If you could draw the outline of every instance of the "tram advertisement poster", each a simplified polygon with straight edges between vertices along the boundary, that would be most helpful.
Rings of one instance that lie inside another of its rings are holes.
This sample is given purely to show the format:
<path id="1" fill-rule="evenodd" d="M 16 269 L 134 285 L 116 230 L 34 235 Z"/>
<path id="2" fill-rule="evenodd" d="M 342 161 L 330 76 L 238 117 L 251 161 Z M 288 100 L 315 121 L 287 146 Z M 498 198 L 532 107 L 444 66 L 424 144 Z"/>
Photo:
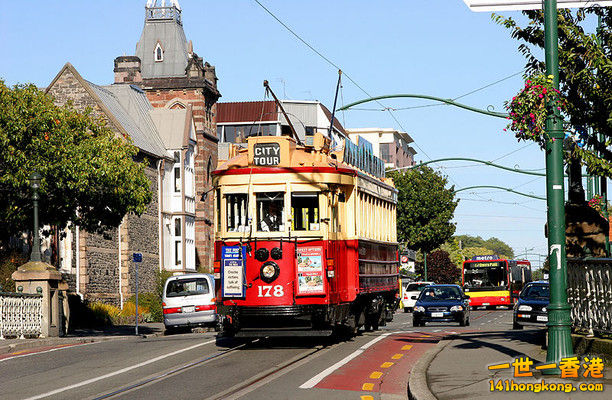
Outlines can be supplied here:
<path id="1" fill-rule="evenodd" d="M 245 280 L 245 270 L 246 248 L 245 246 L 222 246 L 222 267 L 221 271 L 222 293 L 222 297 L 245 297 L 245 285 L 243 284 Z"/>
<path id="2" fill-rule="evenodd" d="M 298 294 L 316 294 L 325 293 L 324 282 L 323 253 L 323 248 L 320 246 L 298 246 L 297 265 L 298 287 Z"/>

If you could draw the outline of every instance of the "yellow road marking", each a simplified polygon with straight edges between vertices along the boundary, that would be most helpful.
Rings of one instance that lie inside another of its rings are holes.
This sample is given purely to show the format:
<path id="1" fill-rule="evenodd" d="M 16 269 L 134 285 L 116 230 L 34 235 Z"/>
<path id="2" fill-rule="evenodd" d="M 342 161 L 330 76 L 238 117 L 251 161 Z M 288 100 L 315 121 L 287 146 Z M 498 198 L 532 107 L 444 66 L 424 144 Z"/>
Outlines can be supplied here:
<path id="1" fill-rule="evenodd" d="M 431 335 L 421 334 L 420 338 L 421 337 L 431 337 Z"/>
<path id="2" fill-rule="evenodd" d="M 403 356 L 404 355 L 399 353 L 394 355 L 391 358 L 396 360 L 402 358 Z"/>
<path id="3" fill-rule="evenodd" d="M 372 391 L 374 387 L 374 384 L 372 383 L 364 383 L 362 386 L 362 390 L 367 391 Z"/>
<path id="4" fill-rule="evenodd" d="M 368 395 L 363 395 L 359 397 L 362 399 L 360 400 L 374 400 L 372 396 Z"/>
<path id="5" fill-rule="evenodd" d="M 410 345 L 405 345 L 400 349 L 405 350 L 409 350 L 414 346 Z"/>
<path id="6" fill-rule="evenodd" d="M 371 379 L 379 379 L 383 374 L 382 372 L 376 371 L 374 372 L 372 372 L 372 374 L 370 376 Z"/>
<path id="7" fill-rule="evenodd" d="M 381 368 L 388 368 L 390 367 L 395 363 L 391 362 L 386 362 L 382 364 L 381 363 Z"/>
<path id="8" fill-rule="evenodd" d="M 20 351 L 11 353 L 11 355 L 18 355 L 26 352 L 28 350 L 22 350 L 24 351 Z"/>

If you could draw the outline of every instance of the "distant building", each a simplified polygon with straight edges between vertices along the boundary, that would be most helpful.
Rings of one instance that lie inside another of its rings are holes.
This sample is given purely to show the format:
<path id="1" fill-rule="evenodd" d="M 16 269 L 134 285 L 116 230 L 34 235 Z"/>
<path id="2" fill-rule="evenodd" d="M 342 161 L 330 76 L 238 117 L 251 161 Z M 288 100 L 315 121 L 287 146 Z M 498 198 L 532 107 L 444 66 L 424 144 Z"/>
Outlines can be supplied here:
<path id="1" fill-rule="evenodd" d="M 274 101 L 255 101 L 253 102 L 238 102 L 218 103 L 217 114 L 217 136 L 223 143 L 238 143 L 251 136 L 264 135 L 291 135 L 291 129 L 287 120 Z M 320 132 L 329 137 L 329 131 L 331 119 L 331 113 L 322 103 L 315 101 L 281 100 L 282 105 L 300 140 L 305 143 L 310 144 L 316 131 Z M 337 119 L 334 119 L 334 134 L 346 138 L 346 131 Z"/>
<path id="2" fill-rule="evenodd" d="M 387 128 L 385 129 L 379 128 L 361 128 L 357 129 L 346 129 L 348 136 L 354 143 L 358 143 L 359 135 L 372 144 L 374 154 L 385 162 L 385 168 L 398 168 L 415 165 L 414 157 L 417 151 L 409 145 L 413 140 L 408 133 Z"/>

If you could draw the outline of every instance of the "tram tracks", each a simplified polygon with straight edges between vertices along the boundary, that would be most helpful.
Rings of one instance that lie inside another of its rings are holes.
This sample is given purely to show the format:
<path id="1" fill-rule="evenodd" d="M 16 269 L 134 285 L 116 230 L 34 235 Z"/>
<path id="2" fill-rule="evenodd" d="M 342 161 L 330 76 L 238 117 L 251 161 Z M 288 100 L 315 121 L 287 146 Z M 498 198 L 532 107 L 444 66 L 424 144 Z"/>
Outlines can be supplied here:
<path id="1" fill-rule="evenodd" d="M 162 373 L 153 375 L 133 383 L 120 388 L 111 392 L 105 393 L 101 395 L 97 395 L 91 399 L 93 400 L 99 400 L 115 398 L 119 396 L 149 384 L 161 381 L 164 379 L 190 369 L 227 356 L 237 351 L 262 340 L 263 339 L 254 339 L 236 346 L 202 358 L 192 362 L 173 368 Z"/>
<path id="2" fill-rule="evenodd" d="M 324 350 L 329 349 L 331 345 L 320 345 L 303 352 L 252 377 L 243 382 L 205 399 L 206 400 L 229 399 L 236 399 L 281 376 L 311 360 L 313 356 L 316 356 Z M 92 397 L 91 400 L 113 399 L 137 390 L 142 387 L 162 381 L 167 378 L 181 373 L 191 369 L 228 356 L 250 346 L 269 339 L 270 338 L 258 338 L 227 349 L 217 353 L 145 378 L 124 386 L 116 390 Z"/>

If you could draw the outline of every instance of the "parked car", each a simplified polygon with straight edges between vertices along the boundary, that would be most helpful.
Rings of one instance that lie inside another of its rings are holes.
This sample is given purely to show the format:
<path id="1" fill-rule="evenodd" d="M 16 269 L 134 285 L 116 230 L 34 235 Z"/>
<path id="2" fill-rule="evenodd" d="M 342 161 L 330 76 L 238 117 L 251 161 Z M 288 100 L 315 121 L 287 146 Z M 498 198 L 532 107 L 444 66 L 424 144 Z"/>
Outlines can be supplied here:
<path id="1" fill-rule="evenodd" d="M 209 274 L 186 274 L 173 276 L 167 279 L 164 286 L 163 299 L 162 303 L 165 329 L 169 331 L 174 329 L 208 325 L 212 326 L 216 325 L 216 300 L 214 297 L 215 289 L 213 276 Z"/>
<path id="2" fill-rule="evenodd" d="M 413 311 L 413 327 L 424 326 L 426 322 L 458 322 L 460 326 L 465 326 L 470 324 L 470 317 L 469 296 L 465 295 L 460 286 L 456 285 L 448 285 L 437 284 L 428 286 L 423 289 L 418 297 L 412 296 L 416 302 Z"/>
<path id="3" fill-rule="evenodd" d="M 548 317 L 547 308 L 549 303 L 550 289 L 548 281 L 535 281 L 527 284 L 520 293 L 518 300 L 514 306 L 513 321 L 513 329 L 522 329 L 524 325 L 544 326 L 548 323 Z"/>
<path id="4" fill-rule="evenodd" d="M 415 304 L 416 300 L 411 298 L 414 296 L 418 296 L 423 289 L 428 286 L 435 283 L 433 282 L 427 282 L 424 281 L 420 282 L 413 282 L 405 284 L 403 288 L 402 302 L 404 308 L 404 312 L 411 312 Z"/>

